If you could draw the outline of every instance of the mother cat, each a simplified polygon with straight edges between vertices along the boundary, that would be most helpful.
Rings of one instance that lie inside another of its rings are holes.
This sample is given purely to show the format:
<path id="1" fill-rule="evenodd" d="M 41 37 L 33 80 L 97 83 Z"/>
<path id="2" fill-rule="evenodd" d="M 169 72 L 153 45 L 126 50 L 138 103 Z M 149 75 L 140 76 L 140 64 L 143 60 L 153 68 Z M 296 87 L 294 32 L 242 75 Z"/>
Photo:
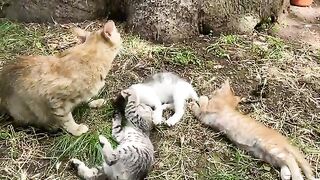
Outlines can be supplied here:
<path id="1" fill-rule="evenodd" d="M 97 95 L 98 91 L 104 86 L 106 76 L 111 67 L 112 63 L 120 48 L 122 41 L 113 21 L 108 21 L 102 29 L 92 32 L 88 32 L 81 29 L 75 29 L 76 34 L 83 40 L 83 43 L 67 50 L 58 56 L 27 56 L 21 57 L 4 65 L 0 73 L 0 109 L 4 110 L 12 116 L 16 124 L 23 125 L 33 125 L 48 129 L 53 129 L 62 128 L 74 135 L 78 136 L 88 131 L 88 127 L 83 124 L 78 124 L 74 121 L 71 111 L 79 104 L 90 100 L 93 96 Z"/>

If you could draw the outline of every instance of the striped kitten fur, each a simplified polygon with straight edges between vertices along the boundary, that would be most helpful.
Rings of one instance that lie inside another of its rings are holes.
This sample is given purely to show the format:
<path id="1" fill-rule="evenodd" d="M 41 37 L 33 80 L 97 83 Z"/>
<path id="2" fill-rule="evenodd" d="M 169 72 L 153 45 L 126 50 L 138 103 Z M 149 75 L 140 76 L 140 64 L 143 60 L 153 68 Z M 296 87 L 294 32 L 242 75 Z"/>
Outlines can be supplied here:
<path id="1" fill-rule="evenodd" d="M 239 96 L 235 96 L 229 85 L 229 81 L 226 81 L 222 86 L 222 87 L 214 92 L 210 101 L 207 96 L 200 96 L 199 105 L 193 102 L 192 110 L 197 118 L 205 124 L 225 133 L 227 137 L 235 143 L 239 147 L 250 152 L 256 157 L 261 159 L 277 167 L 281 168 L 280 174 L 282 180 L 302 180 L 304 179 L 301 173 L 300 168 L 302 169 L 305 175 L 308 180 L 315 180 L 312 169 L 302 153 L 295 147 L 290 144 L 286 137 L 285 137 L 276 131 L 267 127 L 251 118 L 240 113 L 236 108 L 240 100 Z"/>
<path id="2" fill-rule="evenodd" d="M 149 138 L 148 134 L 153 127 L 152 118 L 153 111 L 148 105 L 141 104 L 137 101 L 138 97 L 129 90 L 125 90 L 121 92 L 123 98 L 118 100 L 114 103 L 117 109 L 114 115 L 112 129 L 112 134 L 113 136 L 119 144 L 117 148 L 113 149 L 109 141 L 104 136 L 99 136 L 99 140 L 102 147 L 102 150 L 105 161 L 102 166 L 94 168 L 88 168 L 84 163 L 77 159 L 72 159 L 71 162 L 76 168 L 79 176 L 87 180 L 101 179 L 122 180 L 143 180 L 149 172 L 154 161 L 154 148 Z M 123 111 L 127 120 L 127 124 L 122 128 L 121 122 L 122 120 L 121 113 Z M 123 103 L 127 103 L 124 107 Z"/>

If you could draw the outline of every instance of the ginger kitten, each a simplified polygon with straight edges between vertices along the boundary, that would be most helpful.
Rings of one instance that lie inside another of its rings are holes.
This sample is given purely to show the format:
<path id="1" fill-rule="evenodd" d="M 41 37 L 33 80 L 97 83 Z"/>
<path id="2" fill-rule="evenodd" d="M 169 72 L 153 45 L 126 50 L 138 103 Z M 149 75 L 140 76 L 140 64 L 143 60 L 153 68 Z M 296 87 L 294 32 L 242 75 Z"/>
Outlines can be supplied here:
<path id="1" fill-rule="evenodd" d="M 82 102 L 88 102 L 105 84 L 105 78 L 111 67 L 112 63 L 120 48 L 122 40 L 113 21 L 108 21 L 102 29 L 92 32 L 88 32 L 78 28 L 74 30 L 81 39 L 83 43 L 71 48 L 60 54 L 55 56 L 25 56 L 6 63 L 0 72 L 0 109 L 3 109 L 14 118 L 15 123 L 21 125 L 32 125 L 48 129 L 53 129 L 62 128 L 73 135 L 78 136 L 88 131 L 88 127 L 83 124 L 78 124 L 74 121 L 71 111 Z M 89 105 L 95 105 L 94 102 Z"/>
<path id="2" fill-rule="evenodd" d="M 256 121 L 248 116 L 241 114 L 236 108 L 241 99 L 237 96 L 235 96 L 229 85 L 229 81 L 226 81 L 222 86 L 222 87 L 214 92 L 211 99 L 206 96 L 200 96 L 199 105 L 195 103 L 192 104 L 192 110 L 196 117 L 205 124 L 225 133 L 227 137 L 239 147 L 248 151 L 256 157 L 261 159 L 277 167 L 281 167 L 281 179 L 284 180 L 295 180 L 303 180 L 303 177 L 299 168 L 301 168 L 308 180 L 315 180 L 311 167 L 296 147 L 292 146 L 286 138 L 276 131 L 263 125 L 263 124 Z"/>

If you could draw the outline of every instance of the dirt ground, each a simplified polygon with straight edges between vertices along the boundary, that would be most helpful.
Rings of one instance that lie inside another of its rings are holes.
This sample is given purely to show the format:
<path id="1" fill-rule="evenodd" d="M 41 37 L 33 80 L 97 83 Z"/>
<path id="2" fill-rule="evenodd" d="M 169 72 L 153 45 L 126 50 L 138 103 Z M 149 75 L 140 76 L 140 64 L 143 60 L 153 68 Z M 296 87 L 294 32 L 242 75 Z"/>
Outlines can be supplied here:
<path id="1" fill-rule="evenodd" d="M 313 49 L 320 49 L 320 0 L 315 0 L 311 6 L 307 7 L 290 6 L 290 10 L 288 15 L 277 25 L 273 29 L 273 33 L 285 39 L 298 42 L 303 43 L 310 45 Z"/>
<path id="2" fill-rule="evenodd" d="M 225 79 L 230 78 L 235 92 L 245 99 L 239 108 L 242 112 L 255 118 L 267 126 L 275 129 L 288 137 L 290 141 L 301 149 L 316 172 L 316 176 L 320 177 L 320 51 L 305 44 L 299 44 L 273 37 L 263 33 L 256 33 L 251 36 L 239 35 L 221 35 L 220 37 L 202 36 L 190 41 L 178 44 L 161 45 L 141 40 L 140 38 L 121 31 L 124 42 L 121 52 L 114 62 L 114 66 L 108 76 L 106 85 L 99 95 L 109 100 L 115 96 L 119 91 L 157 72 L 172 71 L 191 82 L 199 94 L 208 95 L 222 83 Z M 155 146 L 156 154 L 156 161 L 148 179 L 199 179 L 232 180 L 253 179 L 257 180 L 274 179 L 279 179 L 279 170 L 252 157 L 247 153 L 239 149 L 220 133 L 203 126 L 195 119 L 187 108 L 183 120 L 174 127 L 170 128 L 162 126 L 157 127 L 152 133 L 152 140 Z M 1 116 L 0 127 L 0 179 L 77 179 L 74 172 L 67 163 L 70 158 L 77 157 L 93 165 L 101 162 L 97 140 L 98 134 L 106 134 L 111 140 L 110 131 L 112 109 L 109 102 L 104 108 L 93 110 L 84 105 L 74 111 L 76 121 L 87 123 L 90 127 L 90 132 L 80 137 L 73 137 L 63 132 L 52 134 L 29 127 L 25 128 L 14 128 L 7 116 Z M 87 22 L 76 24 L 53 25 L 35 24 L 18 24 L 2 21 L 0 25 L 0 35 L 4 38 L 0 42 L 0 61 L 6 61 L 22 54 L 50 54 L 59 52 L 76 44 L 76 38 L 67 30 L 74 25 L 89 29 L 95 29 L 101 26 L 101 21 Z"/>

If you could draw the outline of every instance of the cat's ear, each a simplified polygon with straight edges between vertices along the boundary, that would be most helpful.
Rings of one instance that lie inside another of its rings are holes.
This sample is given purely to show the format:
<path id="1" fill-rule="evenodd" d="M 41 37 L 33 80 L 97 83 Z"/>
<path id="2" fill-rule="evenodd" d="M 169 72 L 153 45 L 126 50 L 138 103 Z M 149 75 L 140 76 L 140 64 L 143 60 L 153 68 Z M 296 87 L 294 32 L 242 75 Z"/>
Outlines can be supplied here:
<path id="1" fill-rule="evenodd" d="M 241 101 L 243 99 L 239 96 L 234 96 L 235 98 L 235 104 L 238 105 Z"/>
<path id="2" fill-rule="evenodd" d="M 221 89 L 224 91 L 231 91 L 230 82 L 228 78 L 227 80 L 224 80 L 226 81 L 222 84 Z"/>
<path id="3" fill-rule="evenodd" d="M 130 91 L 127 89 L 121 91 L 121 96 L 125 98 L 131 95 Z"/>
<path id="4" fill-rule="evenodd" d="M 108 22 L 104 25 L 102 33 L 102 36 L 108 40 L 110 40 L 113 35 L 114 34 L 116 30 L 115 24 L 112 20 L 108 20 L 110 21 L 106 21 Z"/>
<path id="5" fill-rule="evenodd" d="M 89 37 L 90 32 L 86 31 L 83 29 L 76 27 L 78 28 L 73 28 L 72 31 L 79 39 L 81 43 L 85 42 L 87 37 L 88 35 Z"/>

